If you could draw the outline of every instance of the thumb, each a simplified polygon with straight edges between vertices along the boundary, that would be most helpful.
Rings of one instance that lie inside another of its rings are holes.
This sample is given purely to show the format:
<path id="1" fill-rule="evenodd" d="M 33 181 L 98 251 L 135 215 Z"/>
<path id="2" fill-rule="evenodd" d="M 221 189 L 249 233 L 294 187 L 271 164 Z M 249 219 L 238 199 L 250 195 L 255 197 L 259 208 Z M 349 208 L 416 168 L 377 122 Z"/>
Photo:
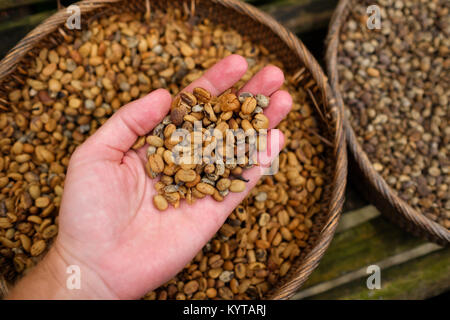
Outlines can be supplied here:
<path id="1" fill-rule="evenodd" d="M 120 162 L 125 154 L 132 146 L 138 137 L 146 134 L 160 122 L 161 122 L 170 109 L 171 101 L 170 93 L 162 88 L 154 91 L 142 98 L 129 103 L 121 108 L 107 121 L 90 137 L 86 140 L 80 148 L 84 151 L 83 156 L 89 155 L 91 160 L 107 160 Z"/>

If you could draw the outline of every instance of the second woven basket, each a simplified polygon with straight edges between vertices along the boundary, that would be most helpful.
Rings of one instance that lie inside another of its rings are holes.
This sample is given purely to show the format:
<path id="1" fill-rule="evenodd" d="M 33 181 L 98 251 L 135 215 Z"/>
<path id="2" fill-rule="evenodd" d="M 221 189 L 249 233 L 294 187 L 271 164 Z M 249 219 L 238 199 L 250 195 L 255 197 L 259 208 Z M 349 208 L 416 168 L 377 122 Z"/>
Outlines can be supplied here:
<path id="1" fill-rule="evenodd" d="M 450 232 L 442 226 L 423 215 L 399 197 L 396 194 L 381 176 L 375 170 L 367 155 L 358 141 L 355 132 L 352 127 L 349 120 L 344 116 L 344 128 L 349 151 L 350 151 L 349 162 L 349 170 L 357 183 L 359 188 L 370 202 L 374 203 L 379 210 L 391 220 L 409 232 L 417 236 L 420 236 L 438 244 L 445 245 L 450 245 Z M 343 99 L 339 85 L 339 77 L 337 67 L 338 45 L 339 47 L 341 28 L 347 19 L 351 9 L 350 4 L 350 0 L 341 0 L 336 9 L 331 20 L 327 38 L 327 45 L 326 60 L 328 73 L 330 77 L 330 83 L 338 104 L 344 109 L 345 102 Z"/>
<path id="2" fill-rule="evenodd" d="M 330 183 L 327 187 L 326 195 L 327 202 L 326 209 L 318 213 L 315 221 L 314 232 L 310 245 L 305 250 L 305 254 L 294 263 L 290 271 L 279 285 L 270 292 L 265 298 L 276 299 L 286 299 L 292 296 L 307 279 L 311 273 L 315 269 L 332 239 L 340 214 L 344 199 L 344 192 L 346 183 L 347 165 L 345 142 L 343 132 L 341 111 L 336 105 L 328 81 L 318 63 L 297 37 L 283 27 L 272 18 L 251 6 L 236 0 L 199 0 L 195 1 L 174 1 L 170 3 L 184 10 L 190 10 L 191 14 L 200 19 L 208 18 L 211 22 L 231 27 L 254 41 L 263 44 L 267 49 L 276 54 L 283 63 L 288 74 L 297 76 L 299 86 L 310 88 L 315 102 L 320 106 L 320 112 L 324 117 L 322 125 L 330 143 L 330 158 L 334 167 L 330 169 Z M 0 84 L 14 79 L 15 70 L 19 67 L 26 68 L 29 57 L 43 47 L 55 46 L 68 31 L 63 27 L 69 15 L 65 10 L 57 13 L 49 18 L 26 36 L 20 43 L 16 45 L 0 63 Z M 139 11 L 145 13 L 149 6 L 163 10 L 168 5 L 165 0 L 146 1 L 142 0 L 123 1 L 119 0 L 108 0 L 104 1 L 83 1 L 76 3 L 80 9 L 82 16 L 89 19 L 113 13 L 132 12 Z"/>

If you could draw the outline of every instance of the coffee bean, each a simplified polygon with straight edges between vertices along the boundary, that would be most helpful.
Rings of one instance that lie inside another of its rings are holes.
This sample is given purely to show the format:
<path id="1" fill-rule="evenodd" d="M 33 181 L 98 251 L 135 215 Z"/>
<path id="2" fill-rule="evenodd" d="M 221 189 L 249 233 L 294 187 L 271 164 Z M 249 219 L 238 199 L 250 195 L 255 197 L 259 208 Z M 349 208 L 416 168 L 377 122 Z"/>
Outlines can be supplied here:
<path id="1" fill-rule="evenodd" d="M 47 197 L 40 197 L 35 200 L 35 205 L 39 208 L 46 208 L 50 203 L 50 199 Z"/>
<path id="2" fill-rule="evenodd" d="M 253 121 L 251 122 L 254 129 L 258 130 L 263 129 L 268 129 L 269 125 L 269 121 L 267 117 L 263 114 L 259 113 L 255 115 Z"/>
<path id="3" fill-rule="evenodd" d="M 188 105 L 192 107 L 193 106 L 197 104 L 197 99 L 195 95 L 191 93 L 187 92 L 181 92 L 180 96 L 182 101 L 186 103 Z M 198 89 L 197 90 L 198 92 Z"/>
<path id="4" fill-rule="evenodd" d="M 261 94 L 257 94 L 256 97 L 257 105 L 262 108 L 267 108 L 269 105 L 270 99 L 268 97 Z"/>
<path id="5" fill-rule="evenodd" d="M 25 251 L 30 252 L 31 246 L 31 241 L 29 237 L 24 234 L 20 234 L 22 235 L 19 235 L 19 240 L 20 238 L 21 244 L 22 246 Z"/>
<path id="6" fill-rule="evenodd" d="M 197 190 L 204 194 L 213 195 L 215 191 L 215 188 L 211 185 L 207 183 L 201 182 L 197 184 L 196 187 Z"/>
<path id="7" fill-rule="evenodd" d="M 153 154 L 149 157 L 148 162 L 150 168 L 152 172 L 157 173 L 161 173 L 164 169 L 164 161 L 161 155 L 157 154 Z"/>
<path id="8" fill-rule="evenodd" d="M 46 242 L 43 240 L 39 240 L 35 242 L 34 242 L 30 249 L 30 252 L 31 256 L 37 256 L 41 254 L 46 248 Z"/>
<path id="9" fill-rule="evenodd" d="M 242 104 L 241 109 L 241 111 L 245 114 L 252 114 L 256 107 L 256 99 L 255 99 L 252 97 L 247 97 Z"/>
<path id="10" fill-rule="evenodd" d="M 146 142 L 151 146 L 157 147 L 155 148 L 162 147 L 164 145 L 164 141 L 158 136 L 152 135 L 148 136 L 147 135 Z"/>
<path id="11" fill-rule="evenodd" d="M 52 225 L 48 227 L 42 232 L 42 237 L 45 239 L 50 239 L 57 235 L 58 231 L 58 227 L 56 225 Z"/>
<path id="12" fill-rule="evenodd" d="M 244 191 L 246 188 L 246 184 L 244 181 L 240 180 L 232 180 L 229 189 L 232 192 L 238 193 Z"/>
<path id="13" fill-rule="evenodd" d="M 367 74 L 372 77 L 378 77 L 380 76 L 380 72 L 377 69 L 373 68 L 368 68 L 367 70 Z"/>
<path id="14" fill-rule="evenodd" d="M 202 88 L 198 87 L 196 88 L 194 88 L 193 93 L 195 97 L 196 97 L 198 101 L 203 103 L 207 103 L 210 101 L 211 97 L 211 96 L 210 92 Z M 195 110 L 194 112 L 196 112 Z"/>
<path id="15" fill-rule="evenodd" d="M 199 286 L 198 282 L 194 280 L 192 280 L 185 284 L 184 288 L 183 290 L 185 294 L 190 295 L 194 293 L 198 290 Z"/>
<path id="16" fill-rule="evenodd" d="M 158 210 L 163 211 L 167 209 L 168 207 L 168 203 L 166 199 L 161 195 L 155 195 L 153 198 L 153 202 L 155 206 Z"/>
<path id="17" fill-rule="evenodd" d="M 229 282 L 233 279 L 234 273 L 231 271 L 224 271 L 220 274 L 219 279 L 225 283 Z"/>
<path id="18" fill-rule="evenodd" d="M 193 170 L 184 170 L 182 169 L 176 172 L 175 178 L 183 182 L 191 182 L 195 180 L 197 176 L 196 172 Z"/>
<path id="19" fill-rule="evenodd" d="M 219 191 L 223 191 L 228 189 L 229 188 L 231 184 L 231 180 L 230 180 L 226 178 L 223 178 L 219 180 L 218 181 L 216 185 L 216 186 Z"/>

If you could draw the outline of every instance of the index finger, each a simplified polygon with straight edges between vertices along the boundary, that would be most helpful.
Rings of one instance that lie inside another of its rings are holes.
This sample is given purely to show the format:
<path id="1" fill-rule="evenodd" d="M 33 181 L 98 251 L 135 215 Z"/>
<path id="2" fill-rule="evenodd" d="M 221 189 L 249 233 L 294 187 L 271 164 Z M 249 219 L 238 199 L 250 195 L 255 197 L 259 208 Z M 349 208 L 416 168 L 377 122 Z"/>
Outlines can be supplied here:
<path id="1" fill-rule="evenodd" d="M 247 70 L 248 65 L 246 59 L 239 55 L 234 54 L 225 58 L 206 71 L 203 76 L 196 80 L 186 87 L 183 91 L 192 92 L 195 87 L 200 87 L 208 91 L 213 95 L 218 95 L 233 86 L 236 82 L 240 80 Z"/>

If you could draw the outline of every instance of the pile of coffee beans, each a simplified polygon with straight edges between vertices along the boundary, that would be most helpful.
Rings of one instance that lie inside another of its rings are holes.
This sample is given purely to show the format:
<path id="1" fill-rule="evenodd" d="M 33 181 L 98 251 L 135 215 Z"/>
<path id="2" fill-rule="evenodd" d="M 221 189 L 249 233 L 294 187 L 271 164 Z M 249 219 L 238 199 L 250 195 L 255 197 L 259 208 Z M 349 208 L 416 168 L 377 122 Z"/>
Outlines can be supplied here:
<path id="1" fill-rule="evenodd" d="M 161 211 L 166 210 L 170 202 L 176 209 L 183 198 L 190 204 L 194 203 L 195 199 L 201 199 L 208 195 L 217 201 L 223 201 L 225 196 L 230 192 L 243 192 L 246 188 L 246 181 L 242 176 L 243 169 L 250 168 L 257 163 L 256 151 L 262 151 L 266 149 L 269 120 L 262 112 L 269 104 L 269 97 L 259 94 L 254 97 L 250 92 L 243 92 L 238 96 L 229 89 L 216 98 L 203 88 L 194 88 L 193 93 L 183 92 L 174 99 L 170 115 L 157 125 L 147 137 L 139 137 L 133 147 L 137 149 L 143 147 L 146 141 L 149 146 L 147 150 L 148 159 L 145 170 L 151 179 L 160 176 L 160 180 L 155 184 L 155 188 L 159 193 L 153 197 L 154 206 Z"/>
<path id="2" fill-rule="evenodd" d="M 228 94 L 236 92 L 257 72 L 269 63 L 284 68 L 278 57 L 263 46 L 251 41 L 234 30 L 204 20 L 193 23 L 190 13 L 169 7 L 165 11 L 153 10 L 149 19 L 142 13 L 125 13 L 98 16 L 80 31 L 61 29 L 51 46 L 33 51 L 11 76 L 2 82 L 0 93 L 0 269 L 0 275 L 11 281 L 30 270 L 44 255 L 58 231 L 58 211 L 64 186 L 65 174 L 71 153 L 121 106 L 158 88 L 167 88 L 174 96 L 202 75 L 204 71 L 223 58 L 234 53 L 245 57 L 249 65 L 247 73 Z M 285 134 L 285 147 L 280 155 L 278 172 L 272 176 L 265 176 L 229 217 L 218 233 L 176 277 L 158 289 L 147 294 L 145 299 L 261 298 L 289 272 L 295 260 L 305 255 L 318 236 L 314 220 L 327 210 L 333 166 L 330 148 L 316 110 L 315 100 L 311 99 L 318 91 L 313 81 L 298 80 L 307 77 L 306 69 L 296 75 L 288 74 L 284 87 L 293 97 L 292 112 L 277 126 Z M 269 102 L 256 95 L 257 104 L 253 110 L 251 124 L 265 126 L 262 113 L 253 111 Z M 147 142 L 155 148 L 155 155 L 161 142 L 159 134 L 152 134 L 136 144 Z M 197 91 L 196 100 L 208 93 Z M 236 182 L 231 188 L 242 189 Z M 254 101 L 245 106 L 250 110 Z M 215 116 L 210 111 L 208 121 Z M 214 111 L 216 117 L 223 114 Z M 151 166 L 150 174 L 156 173 Z M 227 183 L 221 182 L 223 189 Z"/>
<path id="3" fill-rule="evenodd" d="M 450 2 L 445 0 L 379 0 L 377 1 L 350 1 L 350 13 L 341 30 L 338 54 L 338 67 L 340 87 L 345 103 L 351 110 L 350 119 L 359 141 L 377 171 L 399 196 L 417 210 L 450 230 L 450 54 Z M 367 25 L 367 6 L 376 4 L 380 10 L 381 29 L 370 29 Z"/>

